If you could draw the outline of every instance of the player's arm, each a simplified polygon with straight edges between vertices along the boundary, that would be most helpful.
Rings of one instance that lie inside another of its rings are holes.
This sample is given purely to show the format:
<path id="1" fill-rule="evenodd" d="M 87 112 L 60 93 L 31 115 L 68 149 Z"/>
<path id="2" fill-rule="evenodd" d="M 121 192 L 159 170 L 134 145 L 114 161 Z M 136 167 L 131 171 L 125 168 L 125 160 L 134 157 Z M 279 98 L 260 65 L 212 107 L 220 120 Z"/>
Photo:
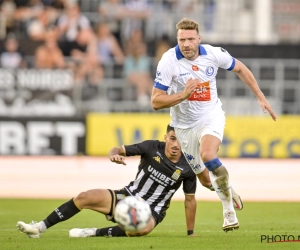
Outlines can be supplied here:
<path id="1" fill-rule="evenodd" d="M 232 71 L 236 73 L 239 77 L 251 90 L 255 95 L 257 98 L 259 104 L 264 112 L 268 111 L 275 122 L 277 118 L 271 106 L 260 89 L 254 76 L 250 70 L 241 62 L 239 60 L 235 59 L 236 61 L 235 65 Z"/>
<path id="2" fill-rule="evenodd" d="M 122 147 L 116 147 L 112 148 L 109 152 L 109 159 L 113 162 L 118 163 L 116 164 L 121 164 L 126 165 L 125 160 L 125 156 L 126 154 L 124 146 L 120 146 Z"/>
<path id="3" fill-rule="evenodd" d="M 195 236 L 194 232 L 194 228 L 196 215 L 197 201 L 196 203 L 195 195 L 193 194 L 185 194 L 185 200 L 184 202 L 185 206 L 186 224 L 187 228 L 187 232 L 189 236 Z"/>
<path id="4" fill-rule="evenodd" d="M 190 78 L 186 83 L 184 91 L 176 93 L 169 95 L 165 92 L 167 91 L 162 89 L 161 88 L 158 84 L 153 87 L 151 99 L 151 104 L 153 108 L 153 109 L 157 110 L 174 106 L 186 99 L 190 97 L 191 94 L 193 93 L 200 81 L 199 79 L 194 79 Z"/>

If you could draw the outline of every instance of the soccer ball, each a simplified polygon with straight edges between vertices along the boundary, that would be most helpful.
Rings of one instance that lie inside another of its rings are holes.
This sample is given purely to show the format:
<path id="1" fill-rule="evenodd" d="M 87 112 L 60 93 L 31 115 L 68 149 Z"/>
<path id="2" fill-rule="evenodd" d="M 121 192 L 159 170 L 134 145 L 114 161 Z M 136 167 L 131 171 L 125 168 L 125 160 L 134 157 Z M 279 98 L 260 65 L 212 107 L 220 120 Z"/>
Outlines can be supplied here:
<path id="1" fill-rule="evenodd" d="M 149 205 L 143 200 L 139 198 L 131 196 L 129 196 L 118 202 L 116 206 L 114 217 L 116 222 L 120 225 L 123 230 L 131 232 L 137 232 L 144 229 L 147 225 L 151 215 L 151 210 Z"/>

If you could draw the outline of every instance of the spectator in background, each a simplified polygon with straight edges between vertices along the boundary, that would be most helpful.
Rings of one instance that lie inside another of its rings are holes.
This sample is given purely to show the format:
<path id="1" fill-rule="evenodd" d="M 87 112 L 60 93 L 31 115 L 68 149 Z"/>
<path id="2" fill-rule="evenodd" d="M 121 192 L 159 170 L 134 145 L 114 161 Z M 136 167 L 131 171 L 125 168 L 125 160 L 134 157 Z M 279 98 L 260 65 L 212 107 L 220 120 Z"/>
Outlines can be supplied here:
<path id="1" fill-rule="evenodd" d="M 98 11 L 99 11 L 100 17 L 102 21 L 108 24 L 109 28 L 112 33 L 116 38 L 119 44 L 121 44 L 121 23 L 122 19 L 126 16 L 126 11 L 125 7 L 122 2 L 123 1 L 117 0 L 108 0 L 104 1 L 101 1 Z"/>
<path id="2" fill-rule="evenodd" d="M 40 46 L 36 49 L 35 56 L 35 67 L 39 69 L 62 69 L 66 67 L 64 57 L 57 43 L 58 35 L 57 30 L 53 27 L 46 31 L 44 44 Z"/>
<path id="3" fill-rule="evenodd" d="M 21 3 L 17 4 L 17 8 L 15 14 L 15 18 L 21 21 L 26 22 L 32 18 L 36 17 L 44 8 L 44 6 L 41 0 L 30 0 L 26 1 L 18 1 Z"/>
<path id="4" fill-rule="evenodd" d="M 55 21 L 57 17 L 56 13 L 49 7 L 45 7 L 34 17 L 28 22 L 27 27 L 27 32 L 29 36 L 32 40 L 38 41 L 42 41 L 45 39 L 45 35 L 49 27 L 54 25 Z"/>
<path id="5" fill-rule="evenodd" d="M 86 82 L 87 84 L 96 85 L 100 83 L 103 78 L 103 71 L 102 67 L 99 63 L 98 54 L 97 56 L 96 39 L 95 34 L 89 29 L 83 29 L 78 32 L 75 42 L 70 44 L 70 55 L 73 62 L 75 62 L 74 68 L 75 76 L 75 82 L 82 83 Z"/>
<path id="6" fill-rule="evenodd" d="M 144 43 L 144 39 L 143 34 L 141 30 L 135 30 L 126 42 L 123 43 L 124 50 L 126 55 L 130 53 L 131 53 L 131 48 L 141 43 Z"/>
<path id="7" fill-rule="evenodd" d="M 80 9 L 79 5 L 71 2 L 70 3 L 66 5 L 66 9 L 64 14 L 59 17 L 57 21 L 57 25 L 59 33 L 60 44 L 64 55 L 66 56 L 70 56 L 68 47 L 69 47 L 71 43 L 75 42 L 75 41 L 78 36 L 79 31 L 84 30 L 91 30 L 91 25 L 89 19 L 85 16 L 80 13 Z"/>
<path id="8" fill-rule="evenodd" d="M 66 5 L 66 0 L 54 0 L 51 2 L 51 6 L 55 8 L 56 10 L 60 10 L 61 11 L 65 9 Z"/>
<path id="9" fill-rule="evenodd" d="M 136 87 L 137 93 L 137 100 L 140 106 L 144 107 L 148 106 L 150 102 L 150 98 L 153 86 L 150 73 L 150 69 L 151 63 L 149 58 L 146 53 L 147 48 L 145 43 L 141 42 L 139 43 L 133 44 L 128 47 L 128 53 L 125 58 L 124 67 L 124 75 L 129 83 Z"/>
<path id="10" fill-rule="evenodd" d="M 123 22 L 122 32 L 123 31 L 122 37 L 126 40 L 137 30 L 141 30 L 143 34 L 144 32 L 144 27 L 145 23 L 144 22 L 150 15 L 150 7 L 147 2 L 148 1 L 142 0 L 126 0 L 125 2 L 126 16 L 127 17 Z"/>
<path id="11" fill-rule="evenodd" d="M 123 65 L 124 61 L 124 54 L 116 39 L 112 33 L 111 33 L 109 25 L 106 23 L 100 23 L 97 28 L 96 37 L 96 46 L 99 63 L 104 64 L 102 65 L 108 64 L 112 64 L 112 63 L 116 64 Z"/>
<path id="12" fill-rule="evenodd" d="M 14 28 L 14 13 L 16 9 L 16 5 L 14 1 L 12 0 L 3 0 L 0 7 L 0 24 L 3 24 L 1 25 L 0 34 L 0 38 L 4 38 L 7 33 L 13 32 Z"/>
<path id="13" fill-rule="evenodd" d="M 14 34 L 9 34 L 6 38 L 4 45 L 4 50 L 0 52 L 0 67 L 5 68 L 14 69 L 21 68 L 25 68 L 26 66 L 26 62 L 22 54 L 19 50 L 19 45 L 17 40 Z"/>

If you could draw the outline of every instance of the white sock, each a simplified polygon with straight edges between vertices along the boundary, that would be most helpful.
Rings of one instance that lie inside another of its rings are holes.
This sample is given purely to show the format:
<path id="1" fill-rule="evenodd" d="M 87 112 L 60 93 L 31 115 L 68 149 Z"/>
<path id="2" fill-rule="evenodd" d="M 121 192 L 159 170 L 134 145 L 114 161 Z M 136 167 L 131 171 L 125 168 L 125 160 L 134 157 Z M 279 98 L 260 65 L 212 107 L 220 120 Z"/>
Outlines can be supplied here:
<path id="1" fill-rule="evenodd" d="M 231 211 L 235 213 L 234 207 L 232 199 L 232 195 L 228 174 L 226 174 L 227 171 L 224 166 L 225 171 L 217 171 L 218 176 L 216 175 L 211 171 L 209 171 L 211 182 L 214 188 L 222 203 L 224 213 Z M 220 168 L 223 167 L 222 165 Z"/>
<path id="2" fill-rule="evenodd" d="M 38 229 L 39 227 L 40 232 L 45 232 L 47 228 L 44 222 L 45 221 L 41 221 L 37 223 Z"/>

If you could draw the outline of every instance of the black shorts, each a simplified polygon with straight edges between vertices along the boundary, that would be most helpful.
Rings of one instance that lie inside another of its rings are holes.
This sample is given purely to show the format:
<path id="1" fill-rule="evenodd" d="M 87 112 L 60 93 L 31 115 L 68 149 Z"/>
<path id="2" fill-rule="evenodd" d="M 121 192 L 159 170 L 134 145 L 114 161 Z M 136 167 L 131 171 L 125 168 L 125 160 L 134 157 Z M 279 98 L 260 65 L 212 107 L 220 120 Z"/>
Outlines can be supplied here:
<path id="1" fill-rule="evenodd" d="M 130 196 L 127 191 L 123 188 L 124 189 L 116 190 L 112 190 L 108 189 L 108 190 L 111 194 L 112 198 L 111 208 L 109 214 L 106 215 L 107 220 L 114 222 L 116 222 L 113 215 L 114 215 L 116 204 L 121 200 L 128 196 Z M 165 216 L 161 214 L 156 213 L 155 211 L 151 210 L 152 214 L 153 219 L 154 217 L 155 222 L 155 226 L 162 222 Z"/>

